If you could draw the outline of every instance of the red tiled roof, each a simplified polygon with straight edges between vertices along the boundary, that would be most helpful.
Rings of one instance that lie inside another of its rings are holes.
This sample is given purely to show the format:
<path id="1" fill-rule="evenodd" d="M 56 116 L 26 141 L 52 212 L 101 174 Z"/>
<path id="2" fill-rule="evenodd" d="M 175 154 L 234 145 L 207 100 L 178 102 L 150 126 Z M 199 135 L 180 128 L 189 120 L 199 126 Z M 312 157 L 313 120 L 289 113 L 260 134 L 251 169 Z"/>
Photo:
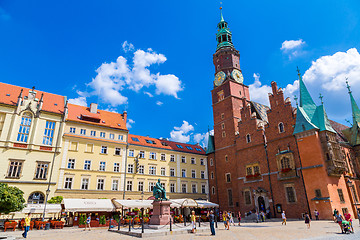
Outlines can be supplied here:
<path id="1" fill-rule="evenodd" d="M 89 108 L 84 106 L 76 105 L 72 104 L 68 104 L 68 116 L 67 120 L 69 120 L 79 122 L 92 124 L 100 126 L 104 126 L 118 129 L 127 130 L 126 123 L 126 119 L 123 115 L 123 114 L 101 110 L 97 110 L 97 113 L 91 113 Z M 98 120 L 100 122 L 94 122 L 89 120 L 85 120 L 81 117 L 91 118 L 95 120 Z"/>
<path id="2" fill-rule="evenodd" d="M 41 91 L 35 89 L 36 94 L 36 98 L 40 99 L 42 94 L 44 94 L 43 99 L 43 103 L 42 110 L 50 112 L 59 113 L 63 113 L 64 109 L 65 100 L 65 96 L 58 95 Z M 0 103 L 8 104 L 11 105 L 16 106 L 19 94 L 20 94 L 22 88 L 23 90 L 23 97 L 28 96 L 29 92 L 31 89 L 0 82 Z"/>
<path id="3" fill-rule="evenodd" d="M 137 135 L 129 134 L 128 136 L 129 140 L 128 140 L 130 144 L 138 145 L 157 148 L 158 148 L 177 151 L 190 153 L 197 154 L 201 154 L 205 155 L 206 154 L 204 150 L 201 146 L 176 142 L 171 141 L 163 139 L 159 139 L 148 137 L 141 136 Z M 155 143 L 150 143 L 146 142 L 146 140 L 152 141 Z M 181 148 L 177 147 L 177 145 L 179 145 L 183 147 Z M 139 141 L 134 140 L 134 139 L 138 139 Z M 199 149 L 201 151 L 199 151 L 195 149 Z"/>

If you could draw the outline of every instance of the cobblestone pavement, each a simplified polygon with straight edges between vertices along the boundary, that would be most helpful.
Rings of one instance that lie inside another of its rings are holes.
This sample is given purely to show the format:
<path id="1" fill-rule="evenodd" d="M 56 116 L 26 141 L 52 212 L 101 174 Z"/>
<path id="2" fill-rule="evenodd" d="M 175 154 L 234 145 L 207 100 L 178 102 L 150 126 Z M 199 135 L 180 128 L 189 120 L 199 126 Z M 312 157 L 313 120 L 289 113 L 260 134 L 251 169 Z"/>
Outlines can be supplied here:
<path id="1" fill-rule="evenodd" d="M 344 239 L 349 240 L 360 239 L 360 229 L 358 220 L 355 220 L 354 229 L 356 234 L 341 234 L 339 226 L 333 222 L 329 221 L 311 221 L 311 229 L 307 229 L 303 221 L 288 221 L 287 226 L 282 226 L 280 222 L 250 223 L 243 223 L 242 226 L 231 226 L 229 230 L 224 230 L 223 224 L 219 223 L 219 227 L 216 231 L 216 236 L 210 236 L 210 229 L 208 233 L 202 233 L 164 236 L 151 238 L 146 239 L 157 239 L 161 240 L 166 239 L 182 240 L 189 239 L 222 239 L 226 240 L 241 239 L 257 240 L 262 239 Z M 34 230 L 29 232 L 28 239 L 35 240 L 70 240 L 87 239 L 85 240 L 100 239 L 113 240 L 118 239 L 125 240 L 130 239 L 134 240 L 139 238 L 137 238 L 107 231 L 107 229 L 92 229 L 92 231 L 83 231 L 83 229 L 73 228 L 65 228 L 61 230 L 50 230 L 46 231 L 42 230 Z M 6 235 L 18 239 L 22 239 L 21 234 L 22 232 L 18 230 L 14 232 L 1 232 L 0 237 Z"/>

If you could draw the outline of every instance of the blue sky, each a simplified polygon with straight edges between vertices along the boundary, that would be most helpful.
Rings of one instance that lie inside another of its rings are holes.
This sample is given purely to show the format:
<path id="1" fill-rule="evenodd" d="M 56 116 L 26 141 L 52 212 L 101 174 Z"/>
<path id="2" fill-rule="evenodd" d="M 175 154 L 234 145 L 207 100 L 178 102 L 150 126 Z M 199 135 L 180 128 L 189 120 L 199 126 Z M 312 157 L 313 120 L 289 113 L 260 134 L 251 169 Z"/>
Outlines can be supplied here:
<path id="1" fill-rule="evenodd" d="M 126 109 L 130 120 L 130 133 L 158 137 L 164 137 L 185 142 L 203 142 L 208 128 L 213 124 L 210 92 L 213 86 L 214 68 L 212 62 L 212 55 L 216 48 L 215 32 L 219 17 L 219 1 L 34 1 L 0 0 L 0 81 L 27 87 L 35 86 L 39 89 L 68 96 L 71 101 L 81 104 L 99 102 L 100 108 L 121 112 Z M 360 1 L 223 1 L 223 15 L 233 33 L 233 41 L 241 56 L 240 62 L 245 84 L 250 86 L 252 100 L 266 104 L 271 81 L 275 81 L 284 88 L 286 96 L 297 95 L 296 66 L 300 68 L 310 92 L 317 103 L 320 91 L 324 96 L 324 102 L 329 118 L 345 124 L 345 118 L 351 120 L 350 104 L 345 84 L 345 76 L 349 81 L 356 99 L 360 105 L 360 24 Z"/>

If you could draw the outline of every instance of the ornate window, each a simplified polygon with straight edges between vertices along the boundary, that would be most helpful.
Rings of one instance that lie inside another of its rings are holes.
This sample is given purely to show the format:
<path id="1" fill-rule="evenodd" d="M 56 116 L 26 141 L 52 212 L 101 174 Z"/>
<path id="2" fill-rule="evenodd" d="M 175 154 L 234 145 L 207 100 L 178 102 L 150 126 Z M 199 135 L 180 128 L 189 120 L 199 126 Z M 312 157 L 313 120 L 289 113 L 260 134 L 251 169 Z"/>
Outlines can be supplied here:
<path id="1" fill-rule="evenodd" d="M 278 125 L 279 133 L 282 133 L 286 130 L 284 130 L 284 125 L 281 121 Z"/>
<path id="2" fill-rule="evenodd" d="M 44 194 L 40 192 L 35 192 L 31 194 L 28 199 L 28 204 L 43 204 L 44 202 Z"/>
<path id="3" fill-rule="evenodd" d="M 17 138 L 17 141 L 21 142 L 25 142 L 25 144 L 28 140 L 29 133 L 31 125 L 32 120 L 32 116 L 31 113 L 27 112 L 25 112 L 22 116 L 20 125 Z"/>
<path id="4" fill-rule="evenodd" d="M 290 163 L 290 159 L 287 157 L 283 157 L 281 160 L 281 169 L 290 169 L 291 167 Z"/>
<path id="5" fill-rule="evenodd" d="M 258 163 L 254 163 L 256 164 L 247 165 L 246 168 L 246 178 L 259 177 L 261 175 L 260 172 L 260 167 Z"/>

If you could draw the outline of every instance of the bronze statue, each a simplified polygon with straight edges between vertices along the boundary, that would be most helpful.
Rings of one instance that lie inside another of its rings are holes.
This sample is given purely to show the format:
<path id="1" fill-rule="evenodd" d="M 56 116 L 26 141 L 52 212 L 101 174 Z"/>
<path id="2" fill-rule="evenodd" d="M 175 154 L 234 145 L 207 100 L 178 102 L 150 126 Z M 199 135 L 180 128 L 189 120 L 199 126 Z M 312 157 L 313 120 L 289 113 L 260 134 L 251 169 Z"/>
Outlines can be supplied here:
<path id="1" fill-rule="evenodd" d="M 165 188 L 162 187 L 160 183 L 160 179 L 158 179 L 158 181 L 154 187 L 153 190 L 153 196 L 155 197 L 155 201 L 169 200 L 166 197 L 166 193 Z"/>

